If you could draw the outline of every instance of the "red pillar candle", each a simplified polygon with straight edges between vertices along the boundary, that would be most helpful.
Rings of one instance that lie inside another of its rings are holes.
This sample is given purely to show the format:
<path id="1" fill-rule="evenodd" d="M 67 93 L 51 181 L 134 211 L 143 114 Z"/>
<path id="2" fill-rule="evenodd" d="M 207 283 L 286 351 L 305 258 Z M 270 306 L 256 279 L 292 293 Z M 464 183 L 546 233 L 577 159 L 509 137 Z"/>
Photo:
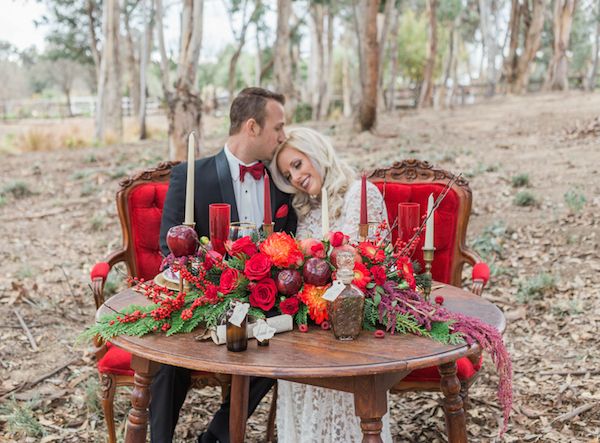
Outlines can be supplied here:
<path id="1" fill-rule="evenodd" d="M 419 203 L 411 203 L 407 202 L 405 203 L 399 203 L 398 208 L 398 238 L 401 242 L 405 243 L 409 241 L 420 224 L 420 207 Z"/>
<path id="2" fill-rule="evenodd" d="M 210 240 L 214 250 L 224 255 L 225 251 L 224 243 L 229 238 L 230 218 L 230 213 L 231 207 L 229 204 L 221 203 L 209 204 L 209 230 Z"/>
<path id="3" fill-rule="evenodd" d="M 263 224 L 272 224 L 271 206 L 270 185 L 270 180 L 269 175 L 265 173 L 264 178 L 264 207 Z"/>
<path id="4" fill-rule="evenodd" d="M 361 181 L 361 189 L 360 212 L 360 219 L 359 224 L 368 224 L 367 204 L 367 200 L 366 179 L 366 174 L 362 174 Z"/>

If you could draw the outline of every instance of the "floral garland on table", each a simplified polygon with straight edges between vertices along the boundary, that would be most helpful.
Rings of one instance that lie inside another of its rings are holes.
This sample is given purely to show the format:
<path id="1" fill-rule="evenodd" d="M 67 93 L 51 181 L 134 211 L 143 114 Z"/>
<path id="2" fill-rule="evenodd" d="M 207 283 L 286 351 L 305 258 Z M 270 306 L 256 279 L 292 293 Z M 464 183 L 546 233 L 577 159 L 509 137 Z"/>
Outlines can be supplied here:
<path id="1" fill-rule="evenodd" d="M 169 256 L 165 261 L 174 271 L 178 271 L 191 286 L 182 292 L 173 291 L 154 282 L 132 279 L 131 283 L 153 303 L 146 306 L 129 306 L 118 312 L 104 316 L 84 332 L 83 337 L 90 338 L 99 335 L 107 340 L 119 335 L 141 336 L 156 331 L 164 331 L 167 335 L 190 332 L 201 324 L 208 328 L 217 326 L 228 309 L 232 300 L 239 300 L 250 304 L 248 315 L 261 318 L 271 311 L 292 315 L 300 330 L 306 332 L 309 318 L 324 329 L 329 329 L 328 302 L 322 298 L 335 276 L 336 255 L 343 250 L 355 253 L 354 277 L 353 284 L 365 292 L 365 304 L 363 329 L 374 331 L 376 336 L 383 337 L 386 330 L 390 333 L 409 333 L 430 338 L 445 344 L 478 343 L 490 354 L 500 376 L 499 398 L 504 414 L 503 433 L 506 428 L 512 402 L 511 363 L 500 334 L 492 327 L 477 320 L 453 313 L 441 307 L 443 300 L 436 296 L 436 304 L 429 303 L 417 291 L 417 287 L 425 288 L 432 283 L 425 275 L 416 274 L 409 257 L 404 250 L 400 253 L 395 252 L 392 244 L 384 244 L 381 238 L 350 245 L 348 236 L 340 232 L 331 232 L 326 240 L 307 239 L 300 241 L 285 233 L 274 233 L 263 239 L 247 237 L 226 244 L 228 258 L 211 249 L 201 246 L 195 255 L 176 258 Z"/>

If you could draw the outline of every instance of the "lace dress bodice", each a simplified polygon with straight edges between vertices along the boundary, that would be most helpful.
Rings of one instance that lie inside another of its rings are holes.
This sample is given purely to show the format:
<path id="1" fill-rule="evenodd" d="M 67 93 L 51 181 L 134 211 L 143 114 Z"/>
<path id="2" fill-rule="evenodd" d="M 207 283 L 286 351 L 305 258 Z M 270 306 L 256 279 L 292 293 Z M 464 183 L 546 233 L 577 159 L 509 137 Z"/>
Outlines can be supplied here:
<path id="1" fill-rule="evenodd" d="M 344 204 L 341 216 L 337 218 L 330 218 L 330 231 L 340 231 L 349 236 L 351 240 L 356 241 L 358 238 L 358 229 L 360 209 L 360 181 L 355 181 L 351 185 L 346 193 L 344 200 Z M 320 206 L 310 210 L 310 212 L 303 218 L 299 220 L 295 238 L 301 239 L 322 237 L 322 211 Z M 367 206 L 369 222 L 376 224 L 382 221 L 387 221 L 387 213 L 382 195 L 376 186 L 367 181 Z"/>
<path id="2" fill-rule="evenodd" d="M 355 414 L 353 394 L 349 393 L 302 384 L 278 380 L 277 421 L 278 443 L 362 443 L 362 435 L 359 418 Z M 357 240 L 360 209 L 360 180 L 351 185 L 345 196 L 342 215 L 336 219 L 330 218 L 330 231 L 342 231 L 353 240 Z M 299 221 L 296 235 L 297 239 L 322 238 L 321 207 L 313 209 Z M 367 204 L 369 221 L 378 223 L 388 218 L 382 195 L 376 187 L 368 181 L 367 186 Z M 383 418 L 382 440 L 386 443 L 392 443 L 388 412 Z"/>

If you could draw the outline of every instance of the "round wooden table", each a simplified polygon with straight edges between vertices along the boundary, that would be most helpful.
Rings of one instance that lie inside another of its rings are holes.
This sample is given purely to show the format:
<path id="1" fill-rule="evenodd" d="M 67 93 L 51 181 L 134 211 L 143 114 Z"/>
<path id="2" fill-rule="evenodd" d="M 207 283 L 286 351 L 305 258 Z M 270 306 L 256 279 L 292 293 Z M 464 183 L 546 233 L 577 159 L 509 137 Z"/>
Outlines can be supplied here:
<path id="1" fill-rule="evenodd" d="M 258 347 L 253 339 L 245 352 L 228 352 L 225 346 L 219 346 L 210 341 L 196 341 L 195 333 L 166 336 L 160 333 L 139 337 L 120 336 L 112 339 L 112 343 L 132 354 L 132 367 L 135 371 L 134 384 L 125 442 L 130 443 L 145 442 L 146 438 L 151 384 L 153 376 L 161 363 L 197 370 L 228 374 L 232 374 L 230 428 L 231 443 L 240 443 L 244 441 L 247 412 L 249 376 L 257 376 L 282 379 L 354 393 L 356 415 L 360 417 L 365 442 L 381 442 L 380 432 L 382 428 L 381 418 L 387 411 L 387 391 L 414 369 L 432 366 L 439 366 L 449 442 L 467 442 L 465 419 L 455 361 L 459 358 L 480 352 L 479 345 L 445 345 L 414 335 L 387 336 L 383 339 L 375 338 L 371 332 L 363 331 L 356 341 L 342 342 L 335 339 L 332 332 L 313 327 L 306 333 L 295 331 L 278 334 L 270 340 L 270 347 Z M 478 318 L 504 332 L 505 320 L 501 311 L 492 303 L 461 289 L 445 285 L 432 291 L 432 297 L 443 295 L 446 309 Z M 129 289 L 112 297 L 98 310 L 96 317 L 119 310 L 132 303 L 141 304 L 149 303 L 141 294 Z"/>

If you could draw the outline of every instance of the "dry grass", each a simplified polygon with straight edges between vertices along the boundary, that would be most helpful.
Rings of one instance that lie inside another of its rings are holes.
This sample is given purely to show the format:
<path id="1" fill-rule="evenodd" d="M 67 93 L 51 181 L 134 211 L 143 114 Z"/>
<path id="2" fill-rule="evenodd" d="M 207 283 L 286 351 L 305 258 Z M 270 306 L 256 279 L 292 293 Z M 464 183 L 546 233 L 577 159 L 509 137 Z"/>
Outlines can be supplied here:
<path id="1" fill-rule="evenodd" d="M 98 144 L 94 140 L 94 120 L 90 118 L 73 118 L 60 120 L 23 120 L 18 122 L 0 123 L 0 154 L 4 153 L 47 152 L 68 149 L 78 149 Z M 123 136 L 121 141 L 117 134 L 110 133 L 106 135 L 102 145 L 112 145 L 118 143 L 130 143 L 139 140 L 139 126 L 136 118 L 128 117 L 124 119 Z M 165 116 L 149 116 L 146 123 L 147 138 L 151 140 L 164 140 L 168 136 Z"/>

